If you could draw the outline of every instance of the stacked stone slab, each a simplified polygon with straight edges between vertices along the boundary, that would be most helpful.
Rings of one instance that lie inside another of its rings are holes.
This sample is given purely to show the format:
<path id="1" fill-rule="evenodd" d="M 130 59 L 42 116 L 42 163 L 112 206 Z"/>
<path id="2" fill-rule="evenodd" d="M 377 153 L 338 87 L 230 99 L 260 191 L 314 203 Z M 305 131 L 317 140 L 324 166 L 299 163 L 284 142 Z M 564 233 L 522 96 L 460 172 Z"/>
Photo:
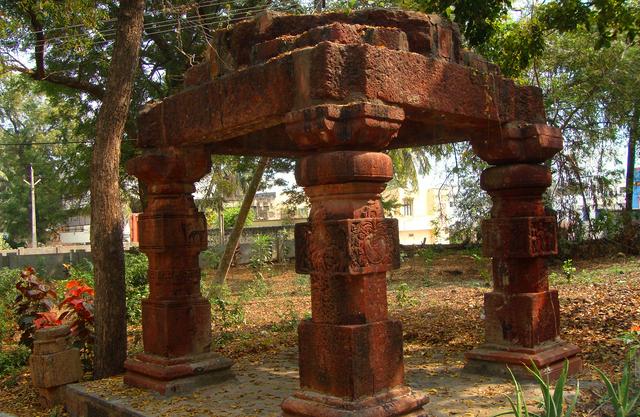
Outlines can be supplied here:
<path id="1" fill-rule="evenodd" d="M 485 225 L 487 253 L 494 257 L 494 291 L 486 297 L 487 344 L 469 356 L 472 361 L 523 364 L 534 358 L 541 367 L 571 359 L 573 372 L 579 368 L 577 349 L 558 340 L 558 296 L 548 288 L 544 257 L 555 252 L 555 218 L 545 215 L 540 196 L 551 179 L 543 163 L 563 146 L 558 131 L 547 126 L 540 89 L 519 85 L 501 76 L 498 68 L 463 47 L 457 26 L 436 16 L 404 11 L 368 10 L 351 13 L 292 16 L 267 13 L 214 33 L 207 59 L 185 73 L 185 90 L 146 107 L 140 115 L 138 144 L 143 154 L 129 162 L 129 170 L 150 187 L 149 203 L 140 221 L 141 249 L 150 255 L 150 296 L 142 313 L 145 353 L 127 363 L 127 383 L 163 391 L 182 378 L 226 372 L 229 363 L 208 353 L 210 337 L 208 305 L 198 292 L 197 253 L 206 246 L 204 217 L 192 205 L 193 182 L 207 173 L 210 154 L 272 155 L 297 158 L 296 178 L 311 200 L 310 222 L 296 227 L 296 269 L 311 276 L 312 317 L 299 325 L 301 389 L 282 403 L 285 416 L 421 416 L 426 398 L 404 387 L 401 325 L 387 316 L 385 273 L 399 263 L 397 223 L 384 217 L 379 196 L 393 172 L 386 149 L 470 140 L 478 154 L 494 166 L 483 174 L 482 185 L 494 198 L 492 217 Z"/>
<path id="2" fill-rule="evenodd" d="M 48 408 L 62 401 L 61 387 L 67 384 L 78 382 L 82 377 L 82 368 L 79 350 L 70 346 L 70 326 L 62 325 L 38 330 L 34 334 L 34 343 L 33 352 L 29 359 L 33 386 L 37 388 L 42 406 Z"/>

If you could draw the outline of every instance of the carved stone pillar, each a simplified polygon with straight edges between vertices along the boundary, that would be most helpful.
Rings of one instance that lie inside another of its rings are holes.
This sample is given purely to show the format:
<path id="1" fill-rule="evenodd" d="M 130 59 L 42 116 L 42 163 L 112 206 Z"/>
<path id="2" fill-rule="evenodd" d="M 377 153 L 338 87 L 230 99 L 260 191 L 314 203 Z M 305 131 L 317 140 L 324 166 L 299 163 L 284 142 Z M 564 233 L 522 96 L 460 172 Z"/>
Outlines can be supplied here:
<path id="1" fill-rule="evenodd" d="M 413 393 L 402 383 L 404 378 L 401 323 L 387 317 L 386 271 L 399 267 L 398 220 L 384 218 L 380 195 L 393 172 L 391 159 L 385 154 L 374 152 L 338 151 L 312 155 L 299 160 L 296 169 L 296 181 L 303 187 L 311 202 L 310 222 L 296 225 L 296 271 L 311 275 L 312 318 L 299 324 L 300 379 L 301 389 L 282 404 L 285 416 L 426 416 L 421 409 L 427 398 Z"/>
<path id="2" fill-rule="evenodd" d="M 198 254 L 207 247 L 207 231 L 205 216 L 197 211 L 192 195 L 195 190 L 194 183 L 210 170 L 210 155 L 203 149 L 178 150 L 166 148 L 147 153 L 128 162 L 127 167 L 129 172 L 136 176 L 147 185 L 147 205 L 143 214 L 139 216 L 140 249 L 147 255 L 149 262 L 148 276 L 150 293 L 142 306 L 142 320 L 144 352 L 126 361 L 125 384 L 154 390 L 162 394 L 179 393 L 229 377 L 231 361 L 210 352 L 211 342 L 211 317 L 210 304 L 200 293 L 200 272 Z"/>
<path id="3" fill-rule="evenodd" d="M 480 157 L 494 166 L 485 170 L 481 177 L 481 187 L 490 194 L 493 202 L 490 218 L 482 223 L 484 255 L 492 257 L 493 277 L 493 291 L 485 295 L 485 344 L 467 353 L 468 370 L 492 373 L 506 370 L 505 364 L 522 371 L 522 364 L 530 366 L 532 361 L 552 380 L 562 369 L 565 360 L 569 361 L 571 373 L 579 372 L 582 366 L 578 347 L 561 340 L 559 336 L 560 311 L 557 290 L 549 290 L 546 257 L 557 254 L 556 216 L 546 214 L 542 196 L 551 183 L 551 171 L 542 163 L 563 148 L 560 130 L 548 126 L 536 125 L 523 127 L 503 127 L 503 139 L 489 143 L 473 143 L 474 149 Z"/>

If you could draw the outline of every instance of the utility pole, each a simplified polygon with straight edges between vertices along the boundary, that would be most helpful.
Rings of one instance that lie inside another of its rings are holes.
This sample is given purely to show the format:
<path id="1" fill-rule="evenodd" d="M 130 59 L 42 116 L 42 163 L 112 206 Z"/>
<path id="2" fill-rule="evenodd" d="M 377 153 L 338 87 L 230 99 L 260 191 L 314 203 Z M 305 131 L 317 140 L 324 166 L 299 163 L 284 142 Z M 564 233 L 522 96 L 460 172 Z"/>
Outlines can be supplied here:
<path id="1" fill-rule="evenodd" d="M 35 191 L 35 187 L 41 180 L 34 181 L 34 172 L 32 164 L 29 165 L 30 171 L 30 181 L 22 180 L 30 186 L 31 194 L 31 215 L 32 237 L 32 248 L 37 248 L 37 242 L 36 219 L 36 210 Z"/>

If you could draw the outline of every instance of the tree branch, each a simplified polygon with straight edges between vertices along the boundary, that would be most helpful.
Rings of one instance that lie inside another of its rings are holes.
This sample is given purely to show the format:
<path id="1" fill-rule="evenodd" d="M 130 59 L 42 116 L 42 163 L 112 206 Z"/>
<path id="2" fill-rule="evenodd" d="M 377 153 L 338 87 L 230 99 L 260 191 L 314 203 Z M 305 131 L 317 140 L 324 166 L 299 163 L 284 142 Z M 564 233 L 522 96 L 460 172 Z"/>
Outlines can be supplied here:
<path id="1" fill-rule="evenodd" d="M 35 13 L 31 8 L 28 12 L 32 29 L 34 33 L 36 40 L 34 47 L 35 51 L 36 70 L 32 76 L 35 80 L 43 79 L 45 75 L 44 54 L 46 40 L 42 23 L 38 19 Z"/>
<path id="2" fill-rule="evenodd" d="M 89 95 L 98 100 L 102 101 L 105 93 L 104 88 L 98 85 L 72 77 L 56 73 L 54 74 L 47 74 L 39 75 L 37 71 L 31 69 L 18 66 L 5 66 L 5 69 L 11 71 L 19 72 L 29 76 L 35 80 L 41 81 L 45 81 L 89 94 Z"/>

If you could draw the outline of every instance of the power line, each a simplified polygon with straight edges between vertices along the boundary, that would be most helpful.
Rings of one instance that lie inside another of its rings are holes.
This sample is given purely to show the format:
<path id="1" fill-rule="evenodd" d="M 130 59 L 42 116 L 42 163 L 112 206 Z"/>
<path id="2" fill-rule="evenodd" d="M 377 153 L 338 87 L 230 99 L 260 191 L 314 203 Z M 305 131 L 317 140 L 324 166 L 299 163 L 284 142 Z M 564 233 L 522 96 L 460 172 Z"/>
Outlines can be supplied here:
<path id="1" fill-rule="evenodd" d="M 206 24 L 225 23 L 229 24 L 250 18 L 257 12 L 269 9 L 265 6 L 255 6 L 247 8 L 232 10 L 232 14 L 240 12 L 244 15 L 234 17 L 221 15 L 217 12 L 206 15 L 199 16 L 196 18 L 191 18 L 182 24 L 177 24 L 180 22 L 172 22 L 170 28 L 156 31 L 146 31 L 143 35 L 148 36 L 172 32 L 174 32 L 178 27 L 187 29 L 191 28 L 202 27 Z M 33 44 L 37 46 L 56 43 L 60 44 L 69 39 L 76 39 L 81 38 L 86 34 L 73 34 L 54 38 L 50 38 L 43 41 L 35 41 Z M 98 45 L 109 43 L 114 39 L 105 39 L 101 41 L 92 41 L 91 44 Z M 113 35 L 110 33 L 105 35 L 104 31 L 97 34 L 106 37 Z"/>
<path id="2" fill-rule="evenodd" d="M 219 14 L 225 11 L 232 14 L 243 11 L 262 9 L 267 9 L 269 5 L 257 5 L 255 6 L 245 7 L 237 9 L 231 9 L 221 10 L 201 15 L 196 15 L 184 18 L 180 17 L 174 18 L 170 18 L 153 22 L 144 23 L 144 30 L 178 24 L 180 22 L 191 22 L 216 16 L 222 18 L 230 17 Z M 115 35 L 117 28 L 106 29 L 102 31 L 94 29 L 82 24 L 68 26 L 45 30 L 49 32 L 56 30 L 64 30 L 72 28 L 85 28 L 91 31 L 95 30 L 97 34 L 106 37 Z M 43 41 L 36 41 L 36 46 L 44 43 L 73 38 L 78 38 L 83 36 L 82 32 L 69 34 L 48 38 Z M 224 5 L 233 4 L 233 2 L 226 1 L 212 0 L 212 1 L 203 3 L 200 7 L 209 7 L 219 5 Z M 110 19 L 104 22 L 116 21 L 114 19 Z M 28 36 L 22 36 L 23 39 Z"/>
<path id="3" fill-rule="evenodd" d="M 186 9 L 190 9 L 204 7 L 210 7 L 214 5 L 225 4 L 229 4 L 234 2 L 227 0 L 228 1 L 220 0 L 208 0 L 201 3 L 195 3 L 176 6 L 151 11 L 154 12 L 169 13 L 173 11 L 181 11 Z M 47 31 L 66 30 L 73 28 L 89 27 L 84 24 L 74 24 L 76 25 L 63 26 L 51 28 L 47 29 Z M 97 24 L 106 23 L 113 23 L 117 21 L 117 18 L 110 18 L 97 22 Z"/>
<path id="4" fill-rule="evenodd" d="M 0 146 L 29 146 L 52 145 L 60 145 L 83 144 L 93 144 L 93 141 L 66 141 L 64 142 L 31 142 L 21 143 L 17 142 L 9 143 L 0 143 Z M 135 142 L 135 139 L 125 139 L 120 142 Z"/>

